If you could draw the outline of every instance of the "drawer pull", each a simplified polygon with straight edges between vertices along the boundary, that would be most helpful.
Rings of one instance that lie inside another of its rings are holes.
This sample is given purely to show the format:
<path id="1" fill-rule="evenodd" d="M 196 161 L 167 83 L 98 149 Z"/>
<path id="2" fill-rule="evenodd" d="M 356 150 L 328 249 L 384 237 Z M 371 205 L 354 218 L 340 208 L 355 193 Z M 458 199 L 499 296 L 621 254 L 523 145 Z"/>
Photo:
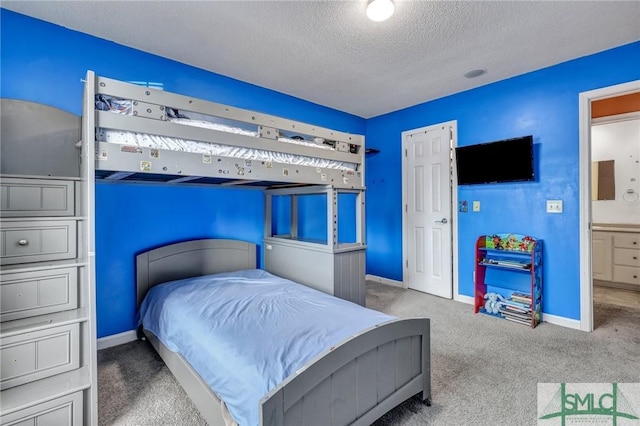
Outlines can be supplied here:
<path id="1" fill-rule="evenodd" d="M 28 240 L 22 239 L 23 240 L 19 240 L 18 243 L 21 246 L 27 246 L 29 244 Z"/>

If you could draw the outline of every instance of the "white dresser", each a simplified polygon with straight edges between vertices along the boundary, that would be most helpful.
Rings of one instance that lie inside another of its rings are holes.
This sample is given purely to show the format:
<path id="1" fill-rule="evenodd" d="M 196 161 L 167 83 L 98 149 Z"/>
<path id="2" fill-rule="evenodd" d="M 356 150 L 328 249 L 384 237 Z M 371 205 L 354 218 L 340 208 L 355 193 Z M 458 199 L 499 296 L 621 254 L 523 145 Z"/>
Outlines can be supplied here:
<path id="1" fill-rule="evenodd" d="M 594 224 L 592 236 L 592 260 L 593 279 L 604 281 L 616 286 L 640 291 L 640 226 L 629 225 L 625 226 L 615 225 Z"/>
<path id="2" fill-rule="evenodd" d="M 87 219 L 82 214 L 82 181 L 78 178 L 70 178 L 7 175 L 0 177 L 1 193 L 0 344 L 0 425 L 88 425 L 97 423 L 97 404 L 94 296 L 88 250 L 86 239 Z"/>

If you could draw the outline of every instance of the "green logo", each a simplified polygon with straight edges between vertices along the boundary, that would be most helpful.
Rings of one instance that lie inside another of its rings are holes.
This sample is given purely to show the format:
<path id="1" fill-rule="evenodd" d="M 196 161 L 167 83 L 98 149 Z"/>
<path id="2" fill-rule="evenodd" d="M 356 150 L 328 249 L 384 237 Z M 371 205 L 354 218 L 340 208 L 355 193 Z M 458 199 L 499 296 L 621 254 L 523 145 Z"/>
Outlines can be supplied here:
<path id="1" fill-rule="evenodd" d="M 543 410 L 539 420 L 545 420 L 559 418 L 562 426 L 566 425 L 569 418 L 572 424 L 580 424 L 607 423 L 617 426 L 619 420 L 624 419 L 631 420 L 634 425 L 639 418 L 631 404 L 620 390 L 617 383 L 612 383 L 610 388 L 603 389 L 602 384 L 574 384 L 571 388 L 571 392 L 567 391 L 567 383 L 561 383 L 551 399 Z"/>

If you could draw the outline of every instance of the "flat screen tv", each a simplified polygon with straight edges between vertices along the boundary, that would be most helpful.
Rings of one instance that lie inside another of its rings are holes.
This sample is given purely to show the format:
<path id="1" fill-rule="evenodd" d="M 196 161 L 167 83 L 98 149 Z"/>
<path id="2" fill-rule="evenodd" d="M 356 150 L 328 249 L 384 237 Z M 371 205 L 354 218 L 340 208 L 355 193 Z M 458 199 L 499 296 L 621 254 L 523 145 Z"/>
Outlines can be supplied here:
<path id="1" fill-rule="evenodd" d="M 525 136 L 516 138 L 455 148 L 458 181 L 458 185 L 465 185 L 508 182 L 529 181 L 534 181 L 533 140 L 532 136 Z"/>

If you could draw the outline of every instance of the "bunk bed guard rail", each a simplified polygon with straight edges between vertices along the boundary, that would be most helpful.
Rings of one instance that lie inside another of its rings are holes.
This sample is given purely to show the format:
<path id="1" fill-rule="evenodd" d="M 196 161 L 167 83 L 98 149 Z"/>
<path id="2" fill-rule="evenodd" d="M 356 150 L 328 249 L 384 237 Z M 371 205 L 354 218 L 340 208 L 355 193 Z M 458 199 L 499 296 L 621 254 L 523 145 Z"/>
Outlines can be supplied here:
<path id="1" fill-rule="evenodd" d="M 339 188 L 364 190 L 364 173 L 365 159 L 364 136 L 348 133 L 151 88 L 98 76 L 89 70 L 85 81 L 84 110 L 87 125 L 95 129 L 95 160 L 96 177 L 106 179 L 148 180 L 270 187 L 293 185 L 329 185 Z"/>

